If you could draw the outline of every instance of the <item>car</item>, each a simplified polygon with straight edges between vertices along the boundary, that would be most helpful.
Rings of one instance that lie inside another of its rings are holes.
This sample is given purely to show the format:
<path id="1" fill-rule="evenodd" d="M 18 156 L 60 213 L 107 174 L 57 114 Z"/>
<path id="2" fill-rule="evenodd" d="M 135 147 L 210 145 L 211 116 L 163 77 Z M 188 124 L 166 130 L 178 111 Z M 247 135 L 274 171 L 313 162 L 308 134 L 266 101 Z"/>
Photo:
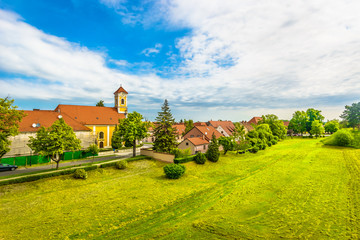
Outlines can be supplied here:
<path id="1" fill-rule="evenodd" d="M 9 170 L 13 171 L 17 169 L 18 167 L 16 165 L 4 164 L 0 164 L 0 171 L 11 171 Z"/>

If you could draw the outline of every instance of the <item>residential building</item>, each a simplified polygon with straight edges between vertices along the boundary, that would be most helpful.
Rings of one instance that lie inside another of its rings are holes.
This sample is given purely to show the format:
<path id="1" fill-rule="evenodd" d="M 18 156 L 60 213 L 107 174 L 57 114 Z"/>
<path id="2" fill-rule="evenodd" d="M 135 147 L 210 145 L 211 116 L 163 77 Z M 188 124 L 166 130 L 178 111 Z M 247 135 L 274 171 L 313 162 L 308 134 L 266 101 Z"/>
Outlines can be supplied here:
<path id="1" fill-rule="evenodd" d="M 205 153 L 207 151 L 209 143 L 210 142 L 200 137 L 197 137 L 193 138 L 188 138 L 182 141 L 178 146 L 179 149 L 187 149 L 189 148 L 191 152 L 191 154 L 195 154 L 199 152 Z"/>
<path id="2" fill-rule="evenodd" d="M 232 121 L 210 121 L 206 124 L 209 126 L 213 126 L 217 131 L 221 133 L 225 136 L 228 137 L 228 136 L 232 136 L 234 131 L 235 131 L 235 126 Z"/>

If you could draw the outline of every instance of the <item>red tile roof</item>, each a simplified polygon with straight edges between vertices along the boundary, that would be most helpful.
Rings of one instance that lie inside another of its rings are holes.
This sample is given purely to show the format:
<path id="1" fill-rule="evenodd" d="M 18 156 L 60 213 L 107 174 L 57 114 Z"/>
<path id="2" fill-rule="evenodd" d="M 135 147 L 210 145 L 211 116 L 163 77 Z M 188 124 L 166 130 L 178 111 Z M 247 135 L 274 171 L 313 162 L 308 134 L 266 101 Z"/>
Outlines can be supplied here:
<path id="1" fill-rule="evenodd" d="M 74 119 L 82 124 L 87 125 L 114 125 L 118 124 L 118 120 L 125 118 L 125 114 L 121 113 L 118 113 L 116 108 L 108 107 L 87 106 L 71 105 L 63 105 L 59 104 L 55 110 L 57 112 L 61 113 L 65 113 Z"/>
<path id="2" fill-rule="evenodd" d="M 241 124 L 249 131 L 254 130 L 254 127 L 248 122 L 242 121 Z"/>
<path id="3" fill-rule="evenodd" d="M 202 138 L 197 137 L 195 138 L 190 138 L 186 139 L 189 140 L 193 145 L 194 143 L 194 146 L 204 145 L 205 144 L 209 144 L 209 141 L 206 140 Z"/>
<path id="4" fill-rule="evenodd" d="M 215 134 L 216 139 L 217 139 L 222 136 L 224 135 L 222 134 L 215 129 L 214 127 L 210 126 L 195 126 L 195 128 L 196 128 L 205 135 L 206 138 L 211 139 L 213 134 Z"/>
<path id="5" fill-rule="evenodd" d="M 291 121 L 283 121 L 284 125 L 288 127 L 290 122 Z"/>
<path id="6" fill-rule="evenodd" d="M 262 120 L 262 118 L 260 117 L 253 117 L 252 119 L 248 121 L 248 123 L 252 123 L 256 125 L 257 125 L 260 120 Z"/>
<path id="7" fill-rule="evenodd" d="M 114 92 L 114 94 L 118 93 L 123 92 L 127 94 L 129 93 L 121 86 L 120 87 L 120 88 Z"/>
<path id="8" fill-rule="evenodd" d="M 233 121 L 209 121 L 209 125 L 210 125 L 216 128 L 219 126 L 221 126 L 221 128 L 223 128 L 226 133 L 231 136 L 231 134 L 232 136 L 235 129 L 235 127 L 233 123 L 231 122 Z"/>
<path id="9" fill-rule="evenodd" d="M 22 132 L 35 132 L 42 126 L 47 128 L 51 126 L 58 118 L 59 120 L 59 115 L 61 115 L 64 120 L 68 125 L 72 127 L 74 131 L 89 131 L 91 130 L 87 127 L 76 121 L 66 114 L 64 113 L 60 113 L 50 110 L 46 110 L 26 111 L 27 110 L 24 111 L 26 115 L 19 124 L 19 131 Z M 33 127 L 32 125 L 34 124 L 38 124 L 38 127 Z"/>
<path id="10" fill-rule="evenodd" d="M 174 127 L 172 128 L 175 128 L 177 130 L 177 134 L 180 135 L 182 135 L 185 131 L 185 127 L 186 129 L 185 125 L 180 124 L 176 124 L 172 126 Z"/>
<path id="11" fill-rule="evenodd" d="M 208 125 L 204 122 L 196 122 L 195 121 L 194 126 L 206 126 Z"/>

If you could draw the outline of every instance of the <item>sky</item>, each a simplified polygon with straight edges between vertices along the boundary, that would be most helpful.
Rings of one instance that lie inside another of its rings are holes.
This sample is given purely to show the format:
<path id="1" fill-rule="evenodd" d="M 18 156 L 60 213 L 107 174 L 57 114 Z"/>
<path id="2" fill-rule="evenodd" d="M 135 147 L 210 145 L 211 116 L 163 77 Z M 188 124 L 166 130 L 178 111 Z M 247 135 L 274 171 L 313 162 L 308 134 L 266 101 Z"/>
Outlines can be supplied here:
<path id="1" fill-rule="evenodd" d="M 326 119 L 339 118 L 345 106 L 360 101 L 360 0 L 271 0 L 155 0 L 35 0 L 0 0 L 0 98 L 11 97 L 19 109 L 30 110 L 34 108 L 53 109 L 59 104 L 94 105 L 100 100 L 105 100 L 105 106 L 114 107 L 113 93 L 121 85 L 129 92 L 128 101 L 129 112 L 138 111 L 148 120 L 154 120 L 167 98 L 175 120 L 192 119 L 196 121 L 221 120 L 241 121 L 265 114 L 276 114 L 281 119 L 290 119 L 295 111 L 313 108 L 321 110 Z"/>

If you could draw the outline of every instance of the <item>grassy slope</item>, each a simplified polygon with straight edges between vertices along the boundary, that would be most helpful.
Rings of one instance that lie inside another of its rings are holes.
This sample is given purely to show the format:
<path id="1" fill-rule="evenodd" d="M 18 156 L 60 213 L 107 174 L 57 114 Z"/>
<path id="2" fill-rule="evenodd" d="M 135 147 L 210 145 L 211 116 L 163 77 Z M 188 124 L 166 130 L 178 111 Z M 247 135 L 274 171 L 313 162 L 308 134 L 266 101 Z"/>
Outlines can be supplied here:
<path id="1" fill-rule="evenodd" d="M 226 239 L 241 238 L 245 239 L 264 238 L 276 239 L 281 238 L 343 239 L 360 237 L 360 154 L 360 150 L 322 146 L 318 140 L 302 139 L 294 139 L 285 141 L 257 154 L 233 155 L 222 157 L 218 163 L 207 162 L 203 167 L 190 162 L 186 164 L 187 172 L 180 180 L 169 180 L 164 178 L 162 169 L 163 163 L 152 161 L 141 161 L 129 163 L 129 168 L 125 170 L 108 169 L 90 172 L 88 181 L 74 180 L 69 175 L 33 182 L 0 187 L 0 239 L 92 239 L 147 239 L 152 238 L 175 239 Z"/>

